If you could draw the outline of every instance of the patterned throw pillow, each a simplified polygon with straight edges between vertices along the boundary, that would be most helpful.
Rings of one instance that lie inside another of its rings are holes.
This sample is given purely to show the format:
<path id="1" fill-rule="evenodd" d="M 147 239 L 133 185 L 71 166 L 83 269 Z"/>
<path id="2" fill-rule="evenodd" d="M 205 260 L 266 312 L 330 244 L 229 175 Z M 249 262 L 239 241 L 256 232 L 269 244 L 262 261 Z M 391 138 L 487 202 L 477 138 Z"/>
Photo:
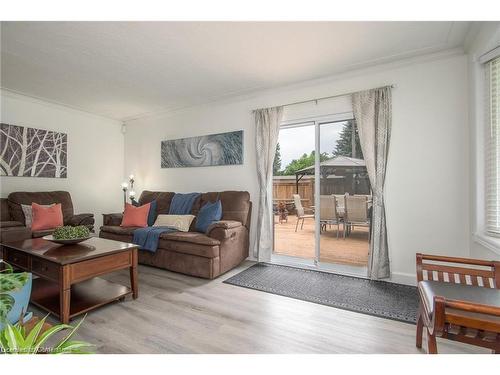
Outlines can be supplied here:
<path id="1" fill-rule="evenodd" d="M 159 214 L 153 226 L 154 227 L 160 227 L 164 226 L 167 227 L 171 227 L 183 232 L 188 232 L 191 224 L 195 216 L 193 215 L 173 215 Z"/>
<path id="2" fill-rule="evenodd" d="M 32 207 L 31 205 L 27 205 L 21 204 L 21 206 L 25 219 L 25 226 L 29 228 L 31 228 L 33 219 L 33 214 Z M 51 207 L 55 205 L 55 203 L 53 203 L 49 205 L 39 205 L 42 207 L 46 208 Z"/>

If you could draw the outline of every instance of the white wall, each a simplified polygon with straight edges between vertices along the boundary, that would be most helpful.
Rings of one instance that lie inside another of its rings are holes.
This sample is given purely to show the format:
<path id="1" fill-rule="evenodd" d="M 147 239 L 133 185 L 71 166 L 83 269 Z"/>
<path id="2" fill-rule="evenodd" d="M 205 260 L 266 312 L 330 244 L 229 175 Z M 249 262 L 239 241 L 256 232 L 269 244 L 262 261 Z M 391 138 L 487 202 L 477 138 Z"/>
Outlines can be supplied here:
<path id="1" fill-rule="evenodd" d="M 68 134 L 68 171 L 67 178 L 0 177 L 0 189 L 1 197 L 7 197 L 11 191 L 38 191 L 65 190 L 71 192 L 75 213 L 94 213 L 96 221 L 96 231 L 102 223 L 102 213 L 119 212 L 123 207 L 120 185 L 123 177 L 124 151 L 124 138 L 121 132 L 121 123 L 116 121 L 97 116 L 80 111 L 4 91 L 0 91 L 1 99 L 1 121 L 5 123 L 64 132 Z"/>
<path id="2" fill-rule="evenodd" d="M 485 188 L 484 184 L 485 178 L 485 125 L 484 110 L 485 106 L 484 101 L 484 73 L 482 65 L 478 60 L 481 55 L 500 45 L 500 22 L 476 23 L 474 32 L 466 45 L 469 59 L 468 64 L 469 82 L 470 80 L 469 101 L 470 142 L 471 152 L 470 164 L 471 172 L 471 193 L 470 197 L 471 207 L 471 225 L 470 232 L 472 233 L 470 247 L 470 256 L 476 258 L 500 260 L 500 240 L 484 234 L 485 204 Z"/>
<path id="3" fill-rule="evenodd" d="M 393 99 L 393 127 L 386 183 L 386 199 L 388 231 L 393 280 L 406 281 L 412 280 L 415 269 L 415 253 L 420 251 L 468 257 L 470 236 L 469 217 L 469 152 L 467 114 L 467 58 L 460 52 L 454 51 L 381 66 L 274 90 L 265 91 L 250 97 L 228 100 L 165 114 L 129 121 L 125 138 L 125 172 L 137 175 L 137 191 L 152 189 L 181 192 L 232 189 L 249 190 L 254 204 L 257 200 L 258 187 L 255 169 L 253 109 L 394 84 Z M 167 169 L 160 169 L 160 140 L 235 130 L 244 129 L 244 165 L 237 166 Z M 258 207 L 254 206 L 253 230 Z M 255 234 L 252 229 L 252 245 Z"/>

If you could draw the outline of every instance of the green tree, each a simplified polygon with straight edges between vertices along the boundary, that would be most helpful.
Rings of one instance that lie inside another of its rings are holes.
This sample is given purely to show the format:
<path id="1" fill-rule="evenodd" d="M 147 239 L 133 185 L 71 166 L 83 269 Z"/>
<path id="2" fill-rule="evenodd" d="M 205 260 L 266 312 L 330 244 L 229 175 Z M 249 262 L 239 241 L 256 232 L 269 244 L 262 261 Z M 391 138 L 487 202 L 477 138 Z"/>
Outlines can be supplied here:
<path id="1" fill-rule="evenodd" d="M 345 156 L 358 158 L 363 160 L 363 156 L 360 143 L 359 134 L 354 120 L 348 120 L 344 125 L 340 133 L 340 137 L 337 141 L 335 148 L 333 151 L 333 156 Z M 353 153 L 353 132 L 355 136 L 355 147 Z"/>
<path id="2" fill-rule="evenodd" d="M 273 165 L 273 175 L 281 175 L 281 165 L 282 161 L 281 160 L 280 145 L 281 144 L 277 143 L 274 160 Z"/>
<path id="3" fill-rule="evenodd" d="M 282 175 L 294 175 L 296 171 L 309 167 L 314 165 L 315 161 L 315 151 L 311 151 L 310 154 L 305 153 L 298 159 L 293 159 L 283 171 Z M 320 153 L 320 162 L 330 159 L 330 157 L 327 152 Z"/>

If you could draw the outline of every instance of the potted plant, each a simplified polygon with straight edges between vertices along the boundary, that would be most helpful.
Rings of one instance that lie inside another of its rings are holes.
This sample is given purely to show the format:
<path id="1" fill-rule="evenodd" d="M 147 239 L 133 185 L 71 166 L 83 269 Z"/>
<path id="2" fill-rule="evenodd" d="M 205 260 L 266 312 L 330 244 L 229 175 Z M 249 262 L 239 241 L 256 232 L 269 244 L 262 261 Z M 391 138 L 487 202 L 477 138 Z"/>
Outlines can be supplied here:
<path id="1" fill-rule="evenodd" d="M 5 262 L 0 260 L 0 294 L 0 353 L 7 354 L 37 354 L 41 353 L 60 354 L 90 353 L 92 345 L 86 342 L 70 340 L 84 320 L 83 318 L 75 327 L 65 324 L 56 325 L 44 330 L 44 325 L 48 316 L 43 317 L 28 333 L 24 324 L 28 317 L 24 315 L 29 302 L 31 290 L 31 274 L 24 272 L 18 273 L 13 270 L 12 266 Z M 58 332 L 69 330 L 68 334 L 49 347 L 45 346 L 48 340 L 55 337 Z"/>

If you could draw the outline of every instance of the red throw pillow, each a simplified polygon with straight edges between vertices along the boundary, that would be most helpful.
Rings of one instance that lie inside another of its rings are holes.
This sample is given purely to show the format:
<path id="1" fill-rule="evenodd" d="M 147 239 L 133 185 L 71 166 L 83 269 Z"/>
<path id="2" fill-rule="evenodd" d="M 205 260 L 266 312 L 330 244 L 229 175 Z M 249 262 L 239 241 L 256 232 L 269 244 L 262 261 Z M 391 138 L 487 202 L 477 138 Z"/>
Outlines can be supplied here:
<path id="1" fill-rule="evenodd" d="M 63 226 L 62 206 L 60 203 L 49 207 L 45 207 L 36 203 L 32 203 L 32 225 L 31 227 L 32 231 L 36 231 L 52 229 Z"/>
<path id="2" fill-rule="evenodd" d="M 150 208 L 150 203 L 137 207 L 127 203 L 125 209 L 121 225 L 121 227 L 147 227 L 148 223 L 147 221 Z"/>

